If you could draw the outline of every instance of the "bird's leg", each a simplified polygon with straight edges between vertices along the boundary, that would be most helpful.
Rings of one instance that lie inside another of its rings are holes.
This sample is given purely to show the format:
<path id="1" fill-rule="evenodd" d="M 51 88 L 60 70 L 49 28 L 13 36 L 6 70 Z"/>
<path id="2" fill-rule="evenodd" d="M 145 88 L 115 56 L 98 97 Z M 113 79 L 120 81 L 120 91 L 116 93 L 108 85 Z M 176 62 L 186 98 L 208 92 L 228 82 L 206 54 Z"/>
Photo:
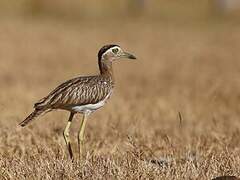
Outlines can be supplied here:
<path id="1" fill-rule="evenodd" d="M 84 147 L 83 146 L 84 142 L 83 144 L 84 138 L 84 132 L 87 119 L 88 115 L 87 113 L 84 113 L 83 116 L 80 126 L 80 128 L 78 134 L 78 145 L 79 155 L 79 159 L 80 159 L 82 158 L 83 150 Z"/>
<path id="2" fill-rule="evenodd" d="M 69 136 L 69 132 L 70 126 L 74 115 L 75 114 L 71 112 L 71 114 L 70 114 L 68 122 L 63 132 L 64 139 L 69 152 L 70 158 L 73 159 L 73 154 L 70 141 Z"/>

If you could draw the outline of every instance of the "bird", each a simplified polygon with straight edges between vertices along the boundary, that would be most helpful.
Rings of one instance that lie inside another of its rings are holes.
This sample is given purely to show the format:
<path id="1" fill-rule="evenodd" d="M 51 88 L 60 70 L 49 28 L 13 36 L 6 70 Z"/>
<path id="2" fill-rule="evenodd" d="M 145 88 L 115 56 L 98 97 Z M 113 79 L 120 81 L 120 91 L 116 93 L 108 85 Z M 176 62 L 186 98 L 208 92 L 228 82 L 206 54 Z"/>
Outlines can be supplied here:
<path id="1" fill-rule="evenodd" d="M 79 113 L 82 114 L 82 118 L 79 129 L 78 134 L 78 150 L 79 158 L 82 158 L 83 149 L 84 133 L 87 120 L 90 114 L 103 106 L 112 94 L 115 84 L 115 82 L 112 65 L 114 61 L 125 58 L 126 59 L 136 59 L 135 56 L 127 52 L 123 51 L 119 45 L 112 44 L 108 44 L 103 46 L 98 53 L 98 60 L 99 74 L 95 75 L 85 76 L 80 76 L 66 81 L 58 86 L 46 96 L 34 104 L 34 111 L 22 121 L 19 125 L 23 127 L 25 126 L 42 114 L 45 114 L 53 110 L 65 110 L 70 112 L 70 114 L 65 128 L 63 132 L 63 136 L 69 153 L 70 158 L 73 159 L 73 153 L 69 136 L 70 127 L 75 114 Z"/>

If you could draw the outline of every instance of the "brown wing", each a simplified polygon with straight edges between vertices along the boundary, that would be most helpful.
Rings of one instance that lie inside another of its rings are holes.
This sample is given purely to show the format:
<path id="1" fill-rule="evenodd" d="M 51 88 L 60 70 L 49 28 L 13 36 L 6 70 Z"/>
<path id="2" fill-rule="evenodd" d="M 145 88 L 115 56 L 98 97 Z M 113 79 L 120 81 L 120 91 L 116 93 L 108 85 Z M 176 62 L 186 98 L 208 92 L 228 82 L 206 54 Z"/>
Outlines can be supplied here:
<path id="1" fill-rule="evenodd" d="M 107 79 L 100 76 L 87 76 L 83 77 L 80 77 L 69 80 L 64 83 L 60 85 L 55 89 L 47 96 L 36 103 L 34 107 L 37 109 L 49 109 L 70 107 L 76 105 L 94 104 L 104 99 L 110 92 L 112 88 L 112 87 L 110 79 Z"/>

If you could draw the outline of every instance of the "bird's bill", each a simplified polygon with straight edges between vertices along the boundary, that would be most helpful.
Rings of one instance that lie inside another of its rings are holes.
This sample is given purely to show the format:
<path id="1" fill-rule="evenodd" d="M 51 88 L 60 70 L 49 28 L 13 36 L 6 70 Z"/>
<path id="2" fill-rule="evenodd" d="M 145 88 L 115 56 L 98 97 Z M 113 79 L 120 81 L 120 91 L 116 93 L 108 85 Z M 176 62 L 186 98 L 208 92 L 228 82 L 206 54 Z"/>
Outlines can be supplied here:
<path id="1" fill-rule="evenodd" d="M 127 52 L 123 52 L 120 57 L 122 58 L 135 59 L 137 58 L 133 55 Z"/>

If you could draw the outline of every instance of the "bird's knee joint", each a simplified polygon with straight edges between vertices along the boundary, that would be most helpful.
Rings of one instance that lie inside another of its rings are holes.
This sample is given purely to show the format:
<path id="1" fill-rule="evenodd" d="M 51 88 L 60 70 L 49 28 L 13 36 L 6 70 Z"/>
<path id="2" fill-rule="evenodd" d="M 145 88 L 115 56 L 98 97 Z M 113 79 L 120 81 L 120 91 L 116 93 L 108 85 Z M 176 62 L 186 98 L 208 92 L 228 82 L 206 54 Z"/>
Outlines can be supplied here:
<path id="1" fill-rule="evenodd" d="M 80 135 L 78 137 L 79 142 L 83 142 L 84 141 L 84 137 Z"/>
<path id="2" fill-rule="evenodd" d="M 64 137 L 68 138 L 69 137 L 69 133 L 65 131 L 64 130 L 63 135 Z"/>

